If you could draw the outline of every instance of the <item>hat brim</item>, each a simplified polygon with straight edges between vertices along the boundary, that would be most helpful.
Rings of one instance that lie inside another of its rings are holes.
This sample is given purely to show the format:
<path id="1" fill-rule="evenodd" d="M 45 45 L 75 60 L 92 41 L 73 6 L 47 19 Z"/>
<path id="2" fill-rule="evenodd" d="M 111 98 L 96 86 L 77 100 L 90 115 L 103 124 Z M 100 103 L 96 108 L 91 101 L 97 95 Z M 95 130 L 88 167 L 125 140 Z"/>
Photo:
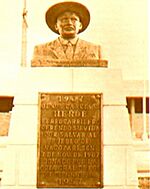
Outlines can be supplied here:
<path id="1" fill-rule="evenodd" d="M 79 3 L 75 2 L 60 2 L 62 3 L 58 3 L 50 7 L 47 11 L 45 15 L 46 22 L 49 28 L 54 32 L 58 34 L 58 32 L 55 27 L 58 16 L 62 14 L 63 12 L 70 11 L 76 13 L 79 17 L 82 24 L 82 29 L 78 32 L 80 33 L 84 31 L 88 26 L 90 21 L 90 14 L 87 8 L 83 5 Z"/>

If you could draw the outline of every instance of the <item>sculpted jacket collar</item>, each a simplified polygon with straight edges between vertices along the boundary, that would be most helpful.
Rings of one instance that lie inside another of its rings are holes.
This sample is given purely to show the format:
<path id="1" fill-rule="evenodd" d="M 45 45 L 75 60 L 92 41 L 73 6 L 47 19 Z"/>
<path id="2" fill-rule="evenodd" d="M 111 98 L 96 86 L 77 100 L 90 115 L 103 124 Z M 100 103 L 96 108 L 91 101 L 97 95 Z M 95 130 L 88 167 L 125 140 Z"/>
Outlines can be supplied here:
<path id="1" fill-rule="evenodd" d="M 66 59 L 66 55 L 64 51 L 63 46 L 60 41 L 59 38 L 54 41 L 52 42 L 54 43 L 50 43 L 50 46 L 49 46 L 51 50 L 52 50 L 54 54 L 56 59 Z M 75 44 L 74 54 L 73 59 L 79 59 L 83 58 L 86 54 L 87 56 L 87 48 L 83 45 L 82 40 L 81 40 L 77 38 L 74 42 Z M 64 40 L 66 41 L 65 43 L 67 42 L 68 44 L 68 41 Z M 70 42 L 73 43 L 73 41 Z"/>
<path id="2" fill-rule="evenodd" d="M 68 42 L 71 42 L 72 45 L 76 45 L 77 42 L 79 38 L 78 37 L 68 40 L 61 37 L 58 37 L 58 39 L 59 39 L 61 44 L 63 45 L 67 45 Z"/>

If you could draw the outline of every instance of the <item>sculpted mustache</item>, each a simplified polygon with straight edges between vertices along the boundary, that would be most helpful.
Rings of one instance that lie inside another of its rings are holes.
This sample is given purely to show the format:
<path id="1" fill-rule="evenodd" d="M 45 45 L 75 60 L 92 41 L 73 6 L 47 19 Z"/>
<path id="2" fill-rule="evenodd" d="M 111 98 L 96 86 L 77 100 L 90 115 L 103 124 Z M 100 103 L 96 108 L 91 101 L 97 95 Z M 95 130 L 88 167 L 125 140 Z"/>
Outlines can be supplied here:
<path id="1" fill-rule="evenodd" d="M 70 25 L 65 25 L 64 28 L 69 27 L 70 27 L 74 29 L 76 28 L 74 26 L 69 24 Z"/>

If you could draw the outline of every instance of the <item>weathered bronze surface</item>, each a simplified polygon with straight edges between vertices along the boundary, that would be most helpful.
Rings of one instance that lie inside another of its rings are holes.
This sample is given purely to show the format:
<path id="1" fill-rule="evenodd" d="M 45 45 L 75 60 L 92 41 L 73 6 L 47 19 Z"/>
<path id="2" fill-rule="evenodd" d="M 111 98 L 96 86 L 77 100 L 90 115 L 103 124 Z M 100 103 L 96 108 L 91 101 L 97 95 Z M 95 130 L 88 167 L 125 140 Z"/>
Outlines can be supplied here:
<path id="1" fill-rule="evenodd" d="M 102 105 L 101 100 L 102 99 L 101 94 L 93 93 L 50 93 L 39 93 L 39 118 L 38 141 L 38 151 L 37 174 L 37 188 L 49 188 L 54 187 L 61 188 L 99 188 L 103 186 L 103 168 L 102 137 L 101 114 L 101 109 Z"/>
<path id="2" fill-rule="evenodd" d="M 108 67 L 108 61 L 106 60 L 78 60 L 80 61 L 74 60 L 75 61 L 60 60 L 54 59 L 56 60 L 51 60 L 47 58 L 47 59 L 41 57 L 40 59 L 33 59 L 31 62 L 31 66 L 34 67 Z"/>

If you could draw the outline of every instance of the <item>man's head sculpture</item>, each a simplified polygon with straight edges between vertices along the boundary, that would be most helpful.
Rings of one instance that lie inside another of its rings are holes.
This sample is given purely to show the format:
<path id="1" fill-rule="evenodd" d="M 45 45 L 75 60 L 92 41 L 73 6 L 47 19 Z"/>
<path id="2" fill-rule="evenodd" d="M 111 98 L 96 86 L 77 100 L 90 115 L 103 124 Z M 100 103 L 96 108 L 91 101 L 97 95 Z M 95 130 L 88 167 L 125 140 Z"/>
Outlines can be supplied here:
<path id="1" fill-rule="evenodd" d="M 59 32 L 56 28 L 56 25 L 58 17 L 62 15 L 63 13 L 67 12 L 71 12 L 75 14 L 79 17 L 81 24 L 82 22 L 82 27 L 79 31 L 79 33 L 83 32 L 88 26 L 90 21 L 90 14 L 88 9 L 83 5 L 77 2 L 60 2 L 62 3 L 58 3 L 50 7 L 47 11 L 45 15 L 46 22 L 49 28 L 54 32 L 58 34 L 59 34 Z"/>

